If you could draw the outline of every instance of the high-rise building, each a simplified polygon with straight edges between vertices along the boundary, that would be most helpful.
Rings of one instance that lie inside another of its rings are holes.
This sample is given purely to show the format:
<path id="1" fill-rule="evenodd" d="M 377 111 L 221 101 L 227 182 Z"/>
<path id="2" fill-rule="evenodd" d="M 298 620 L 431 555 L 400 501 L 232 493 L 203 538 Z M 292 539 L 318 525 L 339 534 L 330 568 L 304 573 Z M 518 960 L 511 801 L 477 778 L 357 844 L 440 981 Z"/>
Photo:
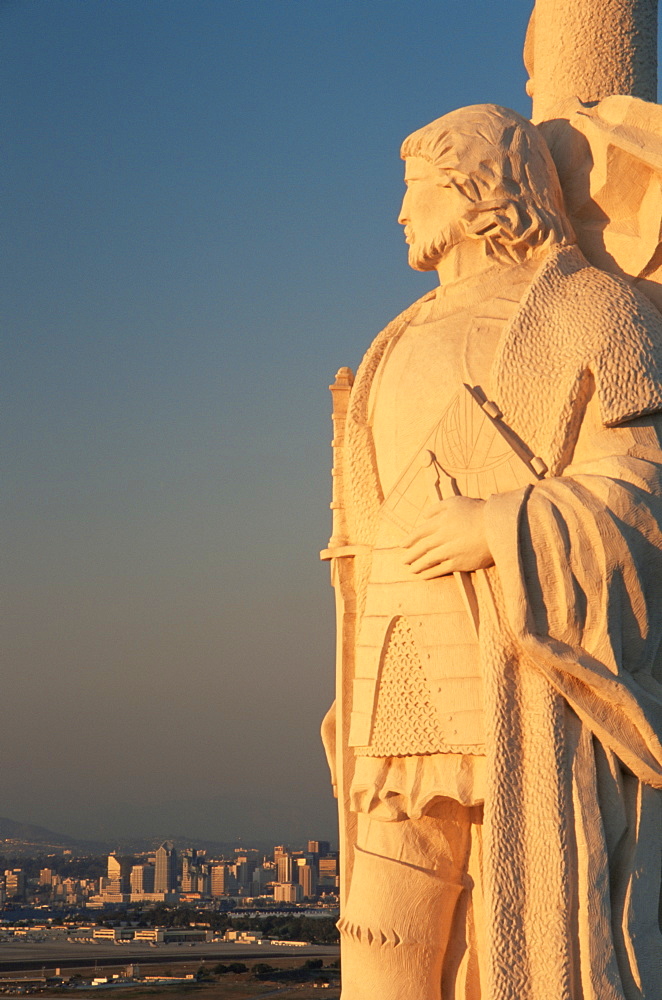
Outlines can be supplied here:
<path id="1" fill-rule="evenodd" d="M 107 863 L 107 891 L 113 893 L 126 893 L 130 891 L 130 877 L 133 864 L 133 858 L 127 857 L 120 857 L 112 853 L 108 856 Z"/>
<path id="2" fill-rule="evenodd" d="M 176 890 L 177 886 L 177 853 L 172 842 L 166 841 L 160 845 L 156 852 L 155 879 L 154 891 L 157 893 L 164 892 L 172 892 Z"/>
<path id="3" fill-rule="evenodd" d="M 330 842 L 326 841 L 308 840 L 307 851 L 318 856 L 324 856 L 330 853 Z"/>
<path id="4" fill-rule="evenodd" d="M 39 881 L 39 886 L 46 886 L 50 887 L 52 885 L 53 877 L 53 870 L 49 868 L 45 868 L 40 870 Z"/>
<path id="5" fill-rule="evenodd" d="M 188 848 L 181 852 L 181 890 L 186 893 L 194 891 L 193 885 L 197 871 L 196 862 L 196 850 Z"/>
<path id="6" fill-rule="evenodd" d="M 79 881 L 75 879 L 66 879 L 62 882 L 64 893 L 64 899 L 68 905 L 79 905 L 82 901 L 82 895 Z"/>
<path id="7" fill-rule="evenodd" d="M 210 865 L 207 863 L 199 866 L 197 877 L 197 886 L 195 890 L 204 896 L 209 897 L 211 893 L 211 882 Z"/>
<path id="8" fill-rule="evenodd" d="M 132 867 L 130 875 L 130 890 L 132 894 L 154 893 L 155 873 L 155 866 L 151 864 L 139 864 Z"/>
<path id="9" fill-rule="evenodd" d="M 319 875 L 322 876 L 336 877 L 338 874 L 338 859 L 335 857 L 326 857 L 324 858 L 320 858 L 318 864 Z"/>
<path id="10" fill-rule="evenodd" d="M 279 883 L 290 883 L 294 882 L 293 871 L 294 866 L 293 861 L 294 860 L 291 854 L 286 851 L 278 856 L 277 864 L 278 880 Z"/>
<path id="11" fill-rule="evenodd" d="M 7 899 L 18 898 L 22 900 L 25 899 L 26 889 L 26 885 L 25 872 L 19 868 L 9 870 L 5 870 L 5 887 Z"/>
<path id="12" fill-rule="evenodd" d="M 218 897 L 228 895 L 234 895 L 237 891 L 237 880 L 234 871 L 234 866 L 221 863 L 221 864 L 211 864 L 211 896 Z"/>
<path id="13" fill-rule="evenodd" d="M 318 876 L 317 887 L 319 891 L 335 891 L 339 885 L 338 869 L 338 859 L 334 856 L 324 858 L 320 858 L 318 862 Z"/>
<path id="14" fill-rule="evenodd" d="M 309 898 L 316 896 L 317 884 L 315 865 L 303 857 L 297 861 L 297 881 L 302 888 L 303 896 Z"/>
<path id="15" fill-rule="evenodd" d="M 184 850 L 181 855 L 182 862 L 181 871 L 181 892 L 186 893 L 198 893 L 202 895 L 209 895 L 210 890 L 209 873 L 209 865 L 204 862 L 206 852 L 188 848 Z"/>
<path id="16" fill-rule="evenodd" d="M 256 867 L 253 873 L 252 880 L 251 891 L 254 896 L 262 895 L 266 886 L 276 880 L 277 874 L 273 865 L 274 864 L 264 865 Z"/>
<path id="17" fill-rule="evenodd" d="M 250 891 L 253 875 L 256 865 L 256 856 L 243 854 L 236 857 L 235 868 L 237 880 L 239 887 L 245 891 Z"/>

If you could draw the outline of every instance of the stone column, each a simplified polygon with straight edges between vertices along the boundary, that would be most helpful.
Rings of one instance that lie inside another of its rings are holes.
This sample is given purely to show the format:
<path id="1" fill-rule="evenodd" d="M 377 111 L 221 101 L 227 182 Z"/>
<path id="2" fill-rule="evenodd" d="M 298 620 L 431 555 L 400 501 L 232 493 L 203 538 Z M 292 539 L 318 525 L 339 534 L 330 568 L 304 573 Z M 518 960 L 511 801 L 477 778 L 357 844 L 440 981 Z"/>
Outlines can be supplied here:
<path id="1" fill-rule="evenodd" d="M 625 94 L 656 102 L 657 95 L 657 0 L 536 0 L 525 46 L 525 62 L 531 78 L 526 89 L 533 98 L 533 121 L 539 121 L 552 117 L 553 107 L 568 98 L 577 97 L 583 102 L 596 101 L 613 94 Z"/>

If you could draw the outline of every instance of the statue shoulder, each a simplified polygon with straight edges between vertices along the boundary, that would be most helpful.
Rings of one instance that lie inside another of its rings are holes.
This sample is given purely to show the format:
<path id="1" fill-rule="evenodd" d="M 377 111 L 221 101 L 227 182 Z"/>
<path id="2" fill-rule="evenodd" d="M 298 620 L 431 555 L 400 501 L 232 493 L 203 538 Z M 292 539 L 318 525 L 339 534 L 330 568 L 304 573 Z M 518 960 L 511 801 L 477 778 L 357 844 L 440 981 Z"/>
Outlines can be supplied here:
<path id="1" fill-rule="evenodd" d="M 358 369 L 352 392 L 354 404 L 351 410 L 356 417 L 367 404 L 367 398 L 373 378 L 388 346 L 403 333 L 424 304 L 435 297 L 434 289 L 423 295 L 392 320 L 374 339 L 366 352 Z"/>
<path id="2" fill-rule="evenodd" d="M 432 289 L 416 300 L 393 319 L 379 332 L 372 342 L 365 356 L 367 358 L 371 351 L 383 343 L 387 343 L 404 331 L 409 324 L 419 312 L 424 304 L 435 298 L 436 290 Z"/>
<path id="3" fill-rule="evenodd" d="M 575 315 L 578 308 L 582 319 L 588 321 L 587 332 L 591 339 L 620 339 L 624 337 L 631 339 L 646 331 L 653 340 L 662 341 L 662 314 L 647 296 L 626 280 L 595 267 L 587 262 L 577 247 L 567 248 L 571 253 L 560 269 L 562 276 L 562 294 L 558 307 L 567 319 Z"/>
<path id="4" fill-rule="evenodd" d="M 562 355 L 574 357 L 579 368 L 590 368 L 595 377 L 604 423 L 617 424 L 633 417 L 662 409 L 662 315 L 649 299 L 625 280 L 598 269 L 588 263 L 579 249 L 574 246 L 561 248 L 544 266 L 532 289 L 532 306 L 545 330 L 547 340 Z"/>

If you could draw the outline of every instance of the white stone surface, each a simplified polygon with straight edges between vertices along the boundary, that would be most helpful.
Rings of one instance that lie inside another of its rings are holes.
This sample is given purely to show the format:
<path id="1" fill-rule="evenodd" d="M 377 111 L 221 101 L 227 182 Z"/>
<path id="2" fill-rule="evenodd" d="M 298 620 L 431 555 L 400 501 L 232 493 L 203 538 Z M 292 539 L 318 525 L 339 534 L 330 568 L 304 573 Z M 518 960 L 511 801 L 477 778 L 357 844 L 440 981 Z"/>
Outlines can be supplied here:
<path id="1" fill-rule="evenodd" d="M 407 189 L 401 212 L 412 267 L 439 272 L 440 286 L 396 318 L 371 345 L 356 376 L 341 368 L 334 386 L 333 534 L 328 550 L 338 614 L 338 697 L 322 728 L 339 802 L 344 887 L 341 913 L 343 1000 L 657 1000 L 662 990 L 662 939 L 659 926 L 662 760 L 662 315 L 630 283 L 589 265 L 577 245 L 551 158 L 539 130 L 514 113 L 486 104 L 456 111 L 412 135 L 404 143 Z"/>
<path id="2" fill-rule="evenodd" d="M 616 95 L 604 99 L 594 106 L 585 105 L 575 98 L 557 106 L 552 120 L 541 122 L 539 126 L 549 145 L 562 183 L 567 210 L 583 253 L 595 266 L 626 278 L 662 309 L 662 253 L 660 249 L 662 209 L 662 107 L 630 96 Z"/>
<path id="3" fill-rule="evenodd" d="M 533 97 L 533 120 L 538 121 L 552 117 L 555 106 L 567 99 L 575 97 L 584 102 L 598 101 L 611 95 L 625 94 L 655 102 L 657 95 L 657 0 L 536 0 L 525 45 L 525 61 L 530 78 L 526 91 Z"/>

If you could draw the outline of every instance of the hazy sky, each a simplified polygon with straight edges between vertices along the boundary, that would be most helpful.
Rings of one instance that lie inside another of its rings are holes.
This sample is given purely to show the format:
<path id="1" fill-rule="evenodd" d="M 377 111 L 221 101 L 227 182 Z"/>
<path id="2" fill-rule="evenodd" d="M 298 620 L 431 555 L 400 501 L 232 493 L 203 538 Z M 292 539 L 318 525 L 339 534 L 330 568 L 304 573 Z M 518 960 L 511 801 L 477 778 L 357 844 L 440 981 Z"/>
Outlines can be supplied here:
<path id="1" fill-rule="evenodd" d="M 409 271 L 397 213 L 403 189 L 399 144 L 407 133 L 457 106 L 490 100 L 529 114 L 521 50 L 530 4 L 517 0 L 0 0 L 2 129 L 8 140 L 0 169 L 5 192 L 3 277 L 4 355 L 4 672 L 0 700 L 0 814 L 80 836 L 334 837 L 334 810 L 317 729 L 333 692 L 334 622 L 327 567 L 317 558 L 329 535 L 330 383 L 339 365 L 355 365 L 382 325 L 432 284 L 432 278 Z"/>

